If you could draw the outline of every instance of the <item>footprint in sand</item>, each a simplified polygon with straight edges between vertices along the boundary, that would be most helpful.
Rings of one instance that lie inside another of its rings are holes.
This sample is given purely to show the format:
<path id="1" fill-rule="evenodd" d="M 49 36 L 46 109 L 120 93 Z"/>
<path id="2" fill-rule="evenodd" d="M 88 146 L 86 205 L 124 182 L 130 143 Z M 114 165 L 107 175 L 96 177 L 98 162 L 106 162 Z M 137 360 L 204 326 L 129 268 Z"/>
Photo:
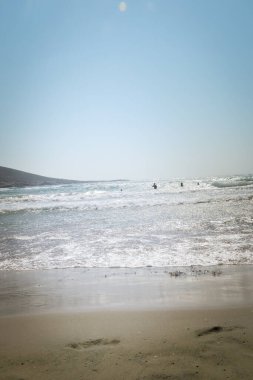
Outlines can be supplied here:
<path id="1" fill-rule="evenodd" d="M 91 339 L 83 342 L 73 343 L 68 344 L 67 347 L 72 349 L 79 350 L 85 349 L 94 346 L 102 346 L 111 345 L 115 345 L 120 343 L 120 340 L 116 339 L 111 340 L 100 338 L 98 339 Z"/>
<path id="2" fill-rule="evenodd" d="M 236 326 L 225 327 L 219 326 L 214 326 L 212 327 L 196 331 L 198 337 L 199 337 L 210 334 L 215 333 L 219 333 L 225 331 L 225 332 L 230 331 L 237 329 L 242 327 Z"/>

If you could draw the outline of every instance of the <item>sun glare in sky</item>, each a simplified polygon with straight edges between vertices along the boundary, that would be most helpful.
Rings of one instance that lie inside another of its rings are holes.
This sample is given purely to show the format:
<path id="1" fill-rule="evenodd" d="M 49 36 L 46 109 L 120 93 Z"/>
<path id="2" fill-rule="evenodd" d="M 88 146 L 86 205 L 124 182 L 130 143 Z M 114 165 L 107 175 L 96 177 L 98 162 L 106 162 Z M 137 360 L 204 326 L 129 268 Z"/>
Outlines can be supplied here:
<path id="1" fill-rule="evenodd" d="M 127 10 L 127 6 L 126 2 L 123 1 L 119 3 L 118 7 L 120 12 L 125 12 Z"/>

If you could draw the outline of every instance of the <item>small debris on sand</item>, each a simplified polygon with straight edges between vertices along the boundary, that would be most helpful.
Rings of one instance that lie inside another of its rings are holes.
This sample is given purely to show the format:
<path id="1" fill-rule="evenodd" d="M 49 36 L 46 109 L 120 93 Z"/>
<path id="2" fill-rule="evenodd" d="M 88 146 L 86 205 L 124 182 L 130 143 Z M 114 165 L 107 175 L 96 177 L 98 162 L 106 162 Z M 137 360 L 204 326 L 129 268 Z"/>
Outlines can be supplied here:
<path id="1" fill-rule="evenodd" d="M 170 276 L 173 277 L 177 277 L 181 276 L 186 275 L 186 273 L 179 271 L 175 271 L 173 272 L 169 272 Z"/>

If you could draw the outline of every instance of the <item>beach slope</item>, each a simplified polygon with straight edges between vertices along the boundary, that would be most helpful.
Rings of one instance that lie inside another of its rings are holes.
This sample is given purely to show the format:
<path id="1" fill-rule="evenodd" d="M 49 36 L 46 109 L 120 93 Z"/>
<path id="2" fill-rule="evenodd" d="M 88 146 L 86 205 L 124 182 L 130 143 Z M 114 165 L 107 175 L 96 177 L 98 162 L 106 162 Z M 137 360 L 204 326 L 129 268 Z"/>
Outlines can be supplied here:
<path id="1" fill-rule="evenodd" d="M 252 379 L 253 367 L 253 348 L 252 309 L 166 311 L 105 311 L 77 314 L 69 314 L 0 318 L 1 352 L 0 380 L 49 379 L 59 380 L 80 379 L 182 379 Z"/>
<path id="2" fill-rule="evenodd" d="M 60 271 L 58 277 L 49 271 L 19 273 L 3 272 L 4 282 L 1 287 L 1 298 L 3 302 L 0 318 L 0 380 L 27 380 L 31 379 L 44 380 L 58 380 L 81 379 L 86 380 L 151 379 L 210 379 L 251 380 L 253 371 L 253 303 L 250 295 L 253 284 L 251 266 L 225 269 L 219 276 L 210 273 L 199 276 L 188 275 L 176 277 L 156 270 L 119 272 L 116 268 L 106 272 L 96 271 L 87 272 L 71 270 Z M 89 289 L 90 296 L 81 296 L 81 289 Z M 124 305 L 118 302 L 119 289 L 124 300 Z M 160 302 L 154 301 L 160 293 Z M 152 283 L 153 293 L 150 291 L 149 283 Z M 61 289 L 60 293 L 56 293 L 56 288 Z M 92 287 L 95 281 L 97 285 Z M 101 282 L 103 286 L 97 286 Z"/>

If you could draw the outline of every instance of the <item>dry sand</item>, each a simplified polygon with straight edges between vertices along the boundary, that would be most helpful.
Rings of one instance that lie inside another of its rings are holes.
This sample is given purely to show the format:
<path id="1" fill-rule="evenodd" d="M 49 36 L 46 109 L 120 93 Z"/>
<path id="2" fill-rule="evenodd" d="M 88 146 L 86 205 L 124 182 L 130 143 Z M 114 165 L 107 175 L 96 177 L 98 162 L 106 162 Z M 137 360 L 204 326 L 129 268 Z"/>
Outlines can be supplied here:
<path id="1" fill-rule="evenodd" d="M 94 308 L 94 295 L 91 307 L 72 307 L 71 311 L 64 307 L 59 307 L 58 311 L 45 307 L 59 298 L 49 293 L 46 299 L 44 292 L 44 309 L 39 308 L 36 314 L 36 304 L 40 298 L 36 287 L 36 298 L 33 294 L 34 285 L 28 272 L 20 275 L 5 272 L 5 285 L 1 289 L 0 294 L 7 308 L 1 307 L 0 328 L 0 379 L 8 380 L 49 379 L 55 380 L 80 379 L 239 379 L 253 379 L 253 305 L 252 298 L 253 268 L 247 266 L 227 269 L 218 276 L 208 274 L 189 280 L 189 275 L 174 277 L 167 274 L 165 283 L 162 273 L 155 274 L 155 281 L 151 270 L 147 271 L 139 284 L 138 270 L 130 283 L 128 278 L 114 270 L 114 285 L 103 286 L 104 295 L 108 293 L 110 303 L 97 302 L 100 307 Z M 159 302 L 154 302 L 152 308 L 149 302 L 137 303 L 141 295 L 147 299 L 154 299 L 156 292 L 163 295 L 163 308 Z M 25 298 L 31 297 L 34 304 L 25 314 L 22 307 Z M 113 302 L 118 297 L 117 284 L 124 300 L 124 305 Z M 36 276 L 35 284 L 42 283 L 42 278 L 50 276 L 49 272 Z M 136 295 L 132 291 L 127 302 L 126 297 L 130 284 L 135 284 Z M 149 294 L 149 284 L 153 282 L 157 288 L 153 294 Z M 18 287 L 22 290 L 26 289 L 26 296 L 19 300 Z M 190 303 L 181 295 L 189 293 L 189 288 L 192 294 Z M 95 278 L 92 274 L 92 278 L 81 283 L 90 285 Z M 105 285 L 112 272 L 103 275 Z M 204 295 L 210 298 L 210 309 L 207 302 L 203 302 Z M 90 287 L 90 293 L 95 292 L 96 287 Z M 176 296 L 178 287 L 181 303 Z M 225 296 L 231 301 L 224 304 Z M 24 279 L 29 279 L 29 287 Z M 123 283 L 126 277 L 128 285 Z M 246 282 L 237 279 L 246 278 Z M 72 270 L 70 278 L 74 279 Z M 11 278 L 8 288 L 8 277 Z M 63 288 L 59 294 L 64 294 Z M 58 283 L 57 275 L 54 280 Z M 15 304 L 19 305 L 14 309 Z"/>

